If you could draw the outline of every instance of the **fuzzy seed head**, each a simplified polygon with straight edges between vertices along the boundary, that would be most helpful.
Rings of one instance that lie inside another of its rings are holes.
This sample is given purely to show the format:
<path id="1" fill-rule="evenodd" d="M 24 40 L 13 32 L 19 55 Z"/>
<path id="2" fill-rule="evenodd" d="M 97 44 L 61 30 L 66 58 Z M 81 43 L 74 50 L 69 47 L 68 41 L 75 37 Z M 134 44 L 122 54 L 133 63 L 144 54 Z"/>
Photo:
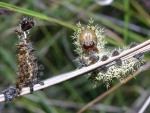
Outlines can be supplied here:
<path id="1" fill-rule="evenodd" d="M 75 31 L 73 36 L 75 48 L 76 48 L 75 51 L 79 56 L 76 60 L 78 63 L 80 68 L 88 66 L 93 64 L 97 62 L 103 62 L 107 60 L 107 59 L 118 55 L 122 52 L 126 50 L 136 46 L 138 44 L 134 43 L 129 46 L 131 47 L 125 47 L 121 49 L 121 48 L 109 50 L 105 45 L 106 45 L 106 41 L 105 41 L 103 33 L 104 31 L 103 29 L 98 27 L 97 25 L 93 25 L 93 22 L 95 22 L 91 19 L 88 24 L 87 26 L 82 26 L 80 22 L 77 25 L 78 29 L 76 30 Z M 100 81 L 101 81 L 105 84 L 107 88 L 109 87 L 111 82 L 115 79 L 119 80 L 120 81 L 124 79 L 124 77 L 125 77 L 133 73 L 137 70 L 144 64 L 144 60 L 142 59 L 143 53 L 141 53 L 134 56 L 124 60 L 120 59 L 116 59 L 115 61 L 103 66 L 96 70 L 90 73 L 88 73 L 88 79 L 94 82 L 91 83 L 94 83 L 94 87 Z"/>
<path id="2" fill-rule="evenodd" d="M 22 87 L 30 87 L 30 88 L 31 94 L 33 90 L 33 86 L 36 84 L 41 83 L 39 80 L 40 76 L 42 76 L 42 69 L 43 69 L 41 65 L 39 65 L 35 54 L 34 52 L 35 50 L 32 43 L 28 37 L 28 30 L 29 30 L 34 27 L 34 22 L 32 18 L 23 18 L 23 19 L 17 29 L 15 30 L 17 34 L 19 39 L 19 43 L 17 44 L 18 52 L 17 56 L 18 64 L 17 78 L 16 85 L 16 89 L 17 95 L 20 95 L 20 90 L 21 92 Z"/>

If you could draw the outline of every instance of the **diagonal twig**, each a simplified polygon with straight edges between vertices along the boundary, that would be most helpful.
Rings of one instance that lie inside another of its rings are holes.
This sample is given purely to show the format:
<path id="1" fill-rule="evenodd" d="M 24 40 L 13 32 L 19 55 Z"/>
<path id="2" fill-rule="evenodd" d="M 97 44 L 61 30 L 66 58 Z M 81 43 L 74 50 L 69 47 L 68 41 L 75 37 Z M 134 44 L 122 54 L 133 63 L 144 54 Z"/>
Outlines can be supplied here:
<path id="1" fill-rule="evenodd" d="M 150 48 L 150 40 L 148 40 L 135 47 L 130 49 L 123 52 L 119 55 L 114 57 L 112 57 L 107 60 L 103 62 L 98 62 L 90 66 L 86 67 L 70 72 L 58 75 L 54 77 L 47 79 L 43 81 L 44 83 L 44 85 L 42 85 L 38 84 L 33 87 L 34 92 L 35 91 L 46 88 L 47 87 L 60 83 L 75 77 L 78 76 L 82 75 L 89 72 L 102 66 L 110 63 L 111 62 L 115 61 L 116 59 L 123 58 L 127 58 L 131 57 L 136 54 L 143 52 L 143 48 L 146 48 L 144 49 L 149 50 Z M 26 88 L 23 88 L 20 94 L 21 95 L 29 94 L 30 92 L 30 88 L 28 87 L 24 87 Z M 0 94 L 0 102 L 6 101 L 5 100 L 4 95 L 2 94 Z M 146 52 L 145 50 L 144 52 Z M 133 53 L 135 54 L 132 54 Z"/>

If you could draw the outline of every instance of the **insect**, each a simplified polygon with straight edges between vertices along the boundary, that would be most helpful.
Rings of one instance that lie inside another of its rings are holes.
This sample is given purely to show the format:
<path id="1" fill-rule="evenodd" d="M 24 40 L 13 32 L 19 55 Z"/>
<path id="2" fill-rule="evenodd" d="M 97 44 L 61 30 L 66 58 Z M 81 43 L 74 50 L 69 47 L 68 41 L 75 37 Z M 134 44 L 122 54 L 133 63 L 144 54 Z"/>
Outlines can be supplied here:
<path id="1" fill-rule="evenodd" d="M 84 52 L 89 54 L 91 51 L 98 52 L 97 45 L 97 37 L 94 31 L 90 29 L 86 29 L 82 31 L 80 35 L 80 39 L 79 40 L 81 45 Z"/>

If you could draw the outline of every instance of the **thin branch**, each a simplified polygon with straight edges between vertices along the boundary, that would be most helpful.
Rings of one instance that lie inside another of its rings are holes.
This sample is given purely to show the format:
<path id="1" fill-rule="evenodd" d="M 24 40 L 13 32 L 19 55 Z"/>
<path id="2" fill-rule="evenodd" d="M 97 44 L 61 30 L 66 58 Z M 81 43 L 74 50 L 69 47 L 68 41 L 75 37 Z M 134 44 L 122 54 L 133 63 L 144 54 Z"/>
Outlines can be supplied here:
<path id="1" fill-rule="evenodd" d="M 103 99 L 105 97 L 110 94 L 115 90 L 120 87 L 124 84 L 129 81 L 137 75 L 144 70 L 148 69 L 150 67 L 150 63 L 147 64 L 143 66 L 137 71 L 132 75 L 129 76 L 124 79 L 123 82 L 121 82 L 117 84 L 113 87 L 108 90 L 104 93 L 100 95 L 96 98 L 87 104 L 81 109 L 76 113 L 82 113 L 87 109 L 92 106 L 96 103 Z M 146 103 L 145 107 L 147 105 Z"/>
<path id="2" fill-rule="evenodd" d="M 86 67 L 70 72 L 63 74 L 61 74 L 57 76 L 47 79 L 43 81 L 44 83 L 44 85 L 42 85 L 38 84 L 33 87 L 34 92 L 35 91 L 46 88 L 47 87 L 60 83 L 75 77 L 78 76 L 82 75 L 91 71 L 100 67 L 101 66 L 108 64 L 111 62 L 115 61 L 117 59 L 126 57 L 127 58 L 132 57 L 130 56 L 134 56 L 130 54 L 132 54 L 132 53 L 136 52 L 134 55 L 140 53 L 142 52 L 143 54 L 143 49 L 141 48 L 145 48 L 145 46 L 148 51 L 150 48 L 148 45 L 150 45 L 150 40 L 148 40 L 139 45 L 135 47 L 130 49 L 123 52 L 119 55 L 114 57 L 112 57 L 107 60 L 103 62 L 98 62 L 90 66 Z M 23 88 L 20 94 L 21 95 L 29 94 L 30 92 L 30 88 L 28 87 L 24 87 L 26 88 Z M 6 101 L 5 100 L 4 95 L 2 94 L 0 94 L 0 102 Z M 137 52 L 135 51 L 139 51 Z"/>

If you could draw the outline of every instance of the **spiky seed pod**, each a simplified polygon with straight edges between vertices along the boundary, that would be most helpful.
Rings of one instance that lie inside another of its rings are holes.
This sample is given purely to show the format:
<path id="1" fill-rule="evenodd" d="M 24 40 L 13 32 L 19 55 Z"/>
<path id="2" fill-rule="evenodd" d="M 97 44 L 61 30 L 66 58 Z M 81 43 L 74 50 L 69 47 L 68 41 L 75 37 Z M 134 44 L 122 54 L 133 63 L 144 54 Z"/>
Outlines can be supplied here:
<path id="1" fill-rule="evenodd" d="M 133 43 L 128 47 L 131 48 L 132 48 L 138 45 L 137 43 Z"/>
<path id="2" fill-rule="evenodd" d="M 109 57 L 110 56 L 104 55 L 103 55 L 101 59 L 101 61 L 106 61 Z"/>
<path id="3" fill-rule="evenodd" d="M 42 72 L 41 72 L 43 68 L 41 65 L 38 65 L 38 62 L 34 52 L 35 50 L 31 41 L 29 40 L 28 36 L 28 32 L 32 27 L 33 29 L 34 24 L 34 20 L 30 18 L 23 18 L 23 19 L 20 24 L 20 25 L 16 30 L 17 35 L 18 33 L 19 40 L 19 44 L 17 44 L 18 52 L 17 56 L 18 62 L 18 70 L 17 74 L 16 89 L 18 95 L 19 95 L 22 88 L 23 87 L 30 87 L 31 94 L 33 91 L 33 86 L 38 83 L 43 84 L 43 83 L 39 81 L 39 79 L 42 75 Z"/>
<path id="4" fill-rule="evenodd" d="M 4 94 L 5 98 L 5 102 L 11 101 L 12 99 L 16 97 L 17 93 L 16 90 L 17 89 L 12 86 L 8 87 L 10 88 L 5 89 L 2 93 Z"/>
<path id="5" fill-rule="evenodd" d="M 112 56 L 116 56 L 119 55 L 119 51 L 115 50 L 112 52 Z"/>
<path id="6" fill-rule="evenodd" d="M 122 66 L 122 61 L 123 60 L 119 59 L 114 60 L 116 61 L 116 65 L 118 66 Z"/>
<path id="7" fill-rule="evenodd" d="M 141 53 L 135 55 L 132 57 L 139 59 L 144 57 L 144 53 L 141 52 Z M 132 43 L 129 48 L 130 49 L 138 45 L 137 43 Z"/>
<path id="8" fill-rule="evenodd" d="M 91 60 L 90 62 L 89 57 L 81 56 L 75 60 L 78 62 L 79 68 L 84 67 L 86 67 L 90 65 L 91 64 Z"/>
<path id="9" fill-rule="evenodd" d="M 114 56 L 118 56 L 120 54 L 118 50 L 114 50 L 112 53 L 112 58 Z M 119 66 L 123 65 L 122 64 L 122 60 L 120 59 L 116 59 L 118 60 L 114 60 L 116 61 L 116 65 Z"/>
<path id="10" fill-rule="evenodd" d="M 144 57 L 144 53 L 141 52 L 141 53 L 135 55 L 132 57 L 139 59 Z"/>
<path id="11" fill-rule="evenodd" d="M 96 52 L 91 51 L 90 53 L 89 51 L 89 60 L 92 62 L 89 64 L 93 64 L 96 63 L 99 59 L 99 57 Z"/>
<path id="12" fill-rule="evenodd" d="M 34 27 L 35 23 L 33 19 L 34 18 L 24 17 L 23 18 L 21 21 L 20 26 L 22 31 L 26 31 Z"/>
<path id="13" fill-rule="evenodd" d="M 90 20 L 88 25 L 86 27 L 81 25 L 79 22 L 77 25 L 78 29 L 74 31 L 73 39 L 75 40 L 74 43 L 75 47 L 76 47 L 75 51 L 79 56 L 76 60 L 80 66 L 81 67 L 83 67 L 91 65 L 97 62 L 102 62 L 107 60 L 107 59 L 118 55 L 126 49 L 115 49 L 110 51 L 105 47 L 106 41 L 104 40 L 103 29 L 100 28 L 96 25 L 91 25 L 93 24 L 93 20 Z M 144 60 L 142 58 L 143 53 L 142 55 L 142 53 L 129 58 L 124 60 L 120 59 L 114 60 L 116 61 L 106 65 L 105 65 L 94 71 L 88 74 L 88 79 L 92 80 L 94 84 L 97 84 L 98 81 L 102 81 L 105 83 L 106 87 L 109 87 L 110 86 L 110 82 L 112 82 L 115 78 L 121 81 L 122 79 L 130 74 L 131 74 L 137 70 L 144 64 Z M 136 46 L 138 44 L 134 43 L 130 45 L 129 49 Z"/>

